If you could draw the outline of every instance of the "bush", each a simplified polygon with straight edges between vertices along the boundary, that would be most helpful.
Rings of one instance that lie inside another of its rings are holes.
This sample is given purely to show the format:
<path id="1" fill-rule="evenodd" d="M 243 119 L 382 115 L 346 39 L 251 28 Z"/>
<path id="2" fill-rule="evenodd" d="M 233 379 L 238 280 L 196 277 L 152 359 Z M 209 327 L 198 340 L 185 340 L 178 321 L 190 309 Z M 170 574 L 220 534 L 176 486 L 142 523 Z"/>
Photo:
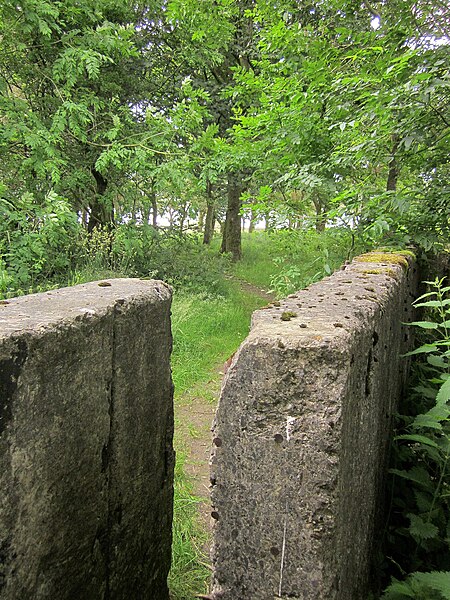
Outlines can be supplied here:
<path id="1" fill-rule="evenodd" d="M 76 215 L 71 209 L 67 201 L 51 191 L 46 197 L 43 204 L 39 204 L 32 194 L 25 194 L 19 199 L 12 202 L 0 198 L 0 294 L 11 295 L 42 284 L 47 280 L 66 275 L 72 264 L 76 238 L 79 227 Z"/>
<path id="2" fill-rule="evenodd" d="M 224 274 L 229 266 L 229 257 L 219 256 L 218 253 L 202 244 L 198 236 L 193 234 L 176 235 L 169 230 L 156 230 L 150 226 L 124 226 L 118 228 L 113 241 L 112 254 L 114 267 L 132 276 L 148 277 L 162 279 L 177 288 L 210 295 L 226 295 L 227 289 L 224 279 Z"/>

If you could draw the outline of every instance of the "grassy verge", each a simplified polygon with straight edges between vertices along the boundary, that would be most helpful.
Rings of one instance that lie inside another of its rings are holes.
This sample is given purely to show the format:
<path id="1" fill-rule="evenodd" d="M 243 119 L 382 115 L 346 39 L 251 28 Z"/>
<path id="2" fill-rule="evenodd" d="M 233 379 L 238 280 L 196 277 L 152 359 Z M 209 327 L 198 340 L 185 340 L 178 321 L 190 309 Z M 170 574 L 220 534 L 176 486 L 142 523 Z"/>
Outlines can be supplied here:
<path id="1" fill-rule="evenodd" d="M 172 328 L 174 340 L 172 363 L 174 383 L 177 397 L 208 381 L 213 368 L 218 364 L 225 361 L 235 350 L 248 333 L 251 313 L 266 302 L 263 299 L 241 292 L 234 283 L 228 282 L 229 294 L 225 297 L 206 298 L 198 294 L 176 293 L 174 296 L 172 314 Z"/>
<path id="2" fill-rule="evenodd" d="M 206 542 L 207 534 L 203 530 L 197 518 L 197 506 L 198 500 L 193 493 L 192 484 L 186 476 L 183 467 L 187 457 L 178 449 L 175 473 L 174 510 L 172 554 L 172 568 L 169 575 L 170 600 L 192 600 L 196 594 L 206 592 L 206 583 L 210 575 L 210 571 L 203 555 L 202 546 Z"/>

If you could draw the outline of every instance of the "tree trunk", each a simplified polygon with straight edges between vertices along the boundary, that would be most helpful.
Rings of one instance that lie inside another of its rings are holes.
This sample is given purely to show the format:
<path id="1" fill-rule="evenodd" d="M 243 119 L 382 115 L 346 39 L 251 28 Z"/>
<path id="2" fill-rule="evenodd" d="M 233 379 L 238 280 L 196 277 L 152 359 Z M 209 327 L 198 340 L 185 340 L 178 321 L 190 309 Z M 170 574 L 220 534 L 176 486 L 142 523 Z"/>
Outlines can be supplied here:
<path id="1" fill-rule="evenodd" d="M 152 226 L 157 229 L 158 206 L 157 208 L 156 191 L 154 190 L 153 183 L 152 185 L 150 199 L 151 200 L 152 218 Z"/>
<path id="2" fill-rule="evenodd" d="M 316 231 L 320 233 L 324 231 L 326 226 L 326 207 L 319 197 L 318 195 L 312 197 L 312 201 L 316 212 L 316 218 L 315 223 Z"/>
<path id="3" fill-rule="evenodd" d="M 199 231 L 203 231 L 204 229 L 205 215 L 205 211 L 202 209 L 200 209 L 198 215 L 198 229 Z"/>
<path id="4" fill-rule="evenodd" d="M 238 176 L 231 173 L 228 177 L 227 193 L 228 199 L 228 205 L 225 224 L 222 241 L 221 252 L 228 252 L 232 254 L 232 260 L 235 262 L 241 259 L 242 254 L 241 245 L 241 218 L 240 214 L 241 204 L 241 194 L 243 190 L 243 185 Z"/>
<path id="5" fill-rule="evenodd" d="M 207 245 L 211 243 L 214 233 L 215 211 L 214 203 L 212 195 L 212 185 L 208 180 L 206 189 L 207 205 L 207 209 L 204 226 L 204 230 L 203 243 Z"/>
<path id="6" fill-rule="evenodd" d="M 248 231 L 250 234 L 254 232 L 255 228 L 256 221 L 256 217 L 254 212 L 255 211 L 251 210 L 249 226 Z"/>
<path id="7" fill-rule="evenodd" d="M 396 157 L 396 153 L 398 149 L 399 143 L 399 136 L 395 133 L 391 138 L 392 142 L 391 159 L 388 165 L 389 170 L 388 173 L 387 184 L 386 191 L 396 191 L 398 178 L 399 177 L 400 169 Z"/>
<path id="8" fill-rule="evenodd" d="M 114 223 L 114 209 L 112 208 L 108 209 L 104 201 L 104 197 L 107 186 L 107 181 L 99 171 L 92 167 L 91 172 L 96 182 L 96 193 L 90 204 L 90 215 L 88 225 L 88 232 L 91 233 L 95 228 L 100 227 L 112 226 Z"/>
<path id="9" fill-rule="evenodd" d="M 144 204 L 142 211 L 142 219 L 144 224 L 147 225 L 149 224 L 151 208 L 148 205 Z"/>

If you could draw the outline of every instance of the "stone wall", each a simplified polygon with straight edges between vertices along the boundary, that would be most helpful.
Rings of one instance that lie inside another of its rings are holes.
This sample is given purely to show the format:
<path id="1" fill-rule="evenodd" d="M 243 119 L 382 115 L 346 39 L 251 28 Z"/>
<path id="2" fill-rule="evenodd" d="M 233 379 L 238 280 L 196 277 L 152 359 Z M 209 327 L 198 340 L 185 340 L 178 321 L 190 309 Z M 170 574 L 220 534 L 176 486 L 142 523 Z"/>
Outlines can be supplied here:
<path id="1" fill-rule="evenodd" d="M 161 282 L 115 279 L 0 302 L 0 600 L 165 600 L 168 596 L 166 581 L 170 559 L 174 453 L 172 447 L 173 424 L 172 387 L 169 361 L 171 348 L 169 288 Z"/>
<path id="2" fill-rule="evenodd" d="M 400 324 L 410 318 L 417 277 L 411 260 L 398 255 L 366 254 L 332 276 L 254 314 L 251 333 L 236 354 L 225 379 L 214 428 L 211 482 L 215 524 L 213 556 L 213 598 L 224 600 L 267 600 L 275 598 L 303 600 L 367 600 L 372 562 L 381 537 L 380 509 L 383 503 L 383 486 L 392 420 L 405 378 L 406 361 L 400 357 L 409 344 L 409 331 Z"/>

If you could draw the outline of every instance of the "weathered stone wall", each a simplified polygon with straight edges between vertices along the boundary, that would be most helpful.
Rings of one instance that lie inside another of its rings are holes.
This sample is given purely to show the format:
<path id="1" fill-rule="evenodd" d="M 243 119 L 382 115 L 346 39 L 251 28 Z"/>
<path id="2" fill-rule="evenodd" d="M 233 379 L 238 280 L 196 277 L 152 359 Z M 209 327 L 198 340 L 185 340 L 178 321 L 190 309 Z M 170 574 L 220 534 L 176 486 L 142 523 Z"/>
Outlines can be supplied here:
<path id="1" fill-rule="evenodd" d="M 215 421 L 211 481 L 215 524 L 213 556 L 213 598 L 225 600 L 266 600 L 277 598 L 304 600 L 367 600 L 372 560 L 381 536 L 380 510 L 392 417 L 404 383 L 406 362 L 399 357 L 408 345 L 409 331 L 400 324 L 409 318 L 416 285 L 415 267 L 399 256 L 372 255 L 363 257 L 332 276 L 254 315 L 251 333 L 236 355 L 225 380 Z"/>
<path id="2" fill-rule="evenodd" d="M 173 424 L 172 387 L 169 361 L 171 348 L 169 288 L 161 282 L 117 279 L 2 301 L 0 307 L 0 600 L 165 600 L 168 596 L 166 581 L 170 560 L 174 453 L 172 447 Z"/>

